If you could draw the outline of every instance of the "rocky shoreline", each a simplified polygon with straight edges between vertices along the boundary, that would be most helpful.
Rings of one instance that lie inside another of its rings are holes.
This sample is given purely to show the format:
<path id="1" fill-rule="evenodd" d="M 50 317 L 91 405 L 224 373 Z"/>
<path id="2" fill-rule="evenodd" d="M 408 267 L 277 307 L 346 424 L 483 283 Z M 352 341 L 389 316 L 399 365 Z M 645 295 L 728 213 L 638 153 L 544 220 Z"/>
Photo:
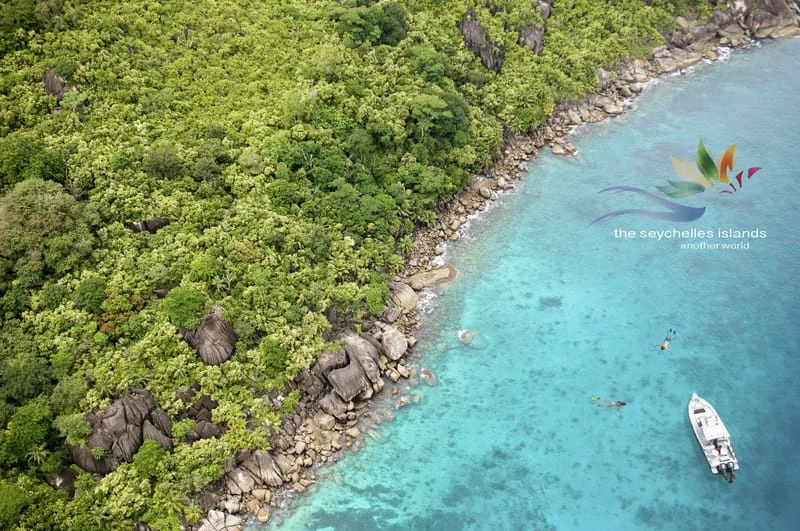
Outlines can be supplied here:
<path id="1" fill-rule="evenodd" d="M 539 150 L 549 146 L 554 154 L 568 156 L 577 150 L 567 139 L 573 128 L 584 123 L 595 123 L 623 113 L 626 101 L 642 91 L 644 83 L 660 75 L 681 71 L 703 60 L 717 60 L 720 47 L 736 48 L 750 45 L 754 39 L 799 36 L 800 1 L 782 0 L 777 10 L 751 9 L 755 1 L 738 1 L 729 12 L 715 12 L 713 22 L 699 25 L 678 17 L 678 27 L 666 45 L 654 49 L 649 60 L 631 60 L 611 70 L 597 69 L 598 91 L 580 100 L 561 102 L 545 124 L 530 135 L 505 134 L 501 157 L 485 172 L 472 176 L 466 188 L 447 203 L 440 205 L 437 221 L 432 227 L 418 228 L 413 236 L 414 248 L 406 263 L 405 271 L 390 281 L 391 301 L 379 320 L 362 324 L 362 333 L 350 332 L 341 338 L 342 350 L 323 354 L 314 366 L 287 384 L 284 392 L 270 397 L 277 406 L 290 391 L 299 390 L 302 397 L 292 413 L 283 415 L 280 427 L 270 439 L 272 451 L 242 451 L 225 466 L 225 475 L 200 497 L 200 507 L 208 515 L 197 527 L 186 524 L 185 529 L 205 531 L 241 530 L 245 514 L 262 523 L 278 518 L 294 496 L 314 488 L 317 466 L 337 461 L 346 450 L 357 450 L 370 439 L 381 439 L 374 427 L 395 417 L 393 411 L 419 402 L 413 388 L 419 384 L 436 385 L 435 375 L 412 360 L 416 339 L 414 334 L 420 327 L 418 311 L 419 292 L 456 278 L 456 271 L 440 264 L 448 241 L 458 240 L 470 216 L 486 209 L 499 193 L 511 190 L 527 170 L 527 161 L 535 157 Z M 374 399 L 379 394 L 385 398 L 377 408 Z"/>

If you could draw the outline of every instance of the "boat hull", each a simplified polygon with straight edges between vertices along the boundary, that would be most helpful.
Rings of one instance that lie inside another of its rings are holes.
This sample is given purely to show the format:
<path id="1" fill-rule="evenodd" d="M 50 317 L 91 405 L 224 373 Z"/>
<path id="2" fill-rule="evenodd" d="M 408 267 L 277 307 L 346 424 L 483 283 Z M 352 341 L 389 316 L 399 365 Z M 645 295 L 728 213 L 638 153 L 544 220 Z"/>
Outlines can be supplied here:
<path id="1" fill-rule="evenodd" d="M 732 483 L 734 476 L 733 472 L 739 469 L 739 464 L 730 441 L 730 434 L 714 407 L 707 401 L 694 393 L 688 404 L 688 415 L 694 433 L 710 469 L 713 474 L 722 474 Z"/>

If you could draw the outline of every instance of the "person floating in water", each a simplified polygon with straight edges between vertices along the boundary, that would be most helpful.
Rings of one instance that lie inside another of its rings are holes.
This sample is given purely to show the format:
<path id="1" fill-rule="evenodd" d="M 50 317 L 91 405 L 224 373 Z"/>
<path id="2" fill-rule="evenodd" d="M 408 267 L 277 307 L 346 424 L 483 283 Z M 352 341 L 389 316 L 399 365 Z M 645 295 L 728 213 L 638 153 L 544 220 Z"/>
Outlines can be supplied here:
<path id="1" fill-rule="evenodd" d="M 602 398 L 594 396 L 592 399 L 595 407 L 605 407 L 603 408 L 614 407 L 619 410 L 626 405 L 626 402 L 611 400 L 603 400 Z"/>
<path id="2" fill-rule="evenodd" d="M 671 352 L 669 345 L 675 336 L 677 331 L 670 327 L 669 330 L 663 342 L 654 346 L 654 348 L 658 348 L 663 351 L 666 350 Z"/>

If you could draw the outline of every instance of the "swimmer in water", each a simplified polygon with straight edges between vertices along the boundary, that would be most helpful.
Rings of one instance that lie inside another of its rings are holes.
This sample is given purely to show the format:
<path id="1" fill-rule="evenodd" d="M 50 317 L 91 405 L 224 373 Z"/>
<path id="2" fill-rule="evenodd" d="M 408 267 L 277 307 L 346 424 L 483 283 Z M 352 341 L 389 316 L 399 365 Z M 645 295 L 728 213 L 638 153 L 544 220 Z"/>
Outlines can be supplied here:
<path id="1" fill-rule="evenodd" d="M 592 397 L 592 401 L 594 402 L 595 407 L 605 407 L 603 408 L 614 407 L 619 410 L 626 405 L 626 402 L 613 400 L 606 400 L 604 404 L 603 401 L 600 397 Z"/>

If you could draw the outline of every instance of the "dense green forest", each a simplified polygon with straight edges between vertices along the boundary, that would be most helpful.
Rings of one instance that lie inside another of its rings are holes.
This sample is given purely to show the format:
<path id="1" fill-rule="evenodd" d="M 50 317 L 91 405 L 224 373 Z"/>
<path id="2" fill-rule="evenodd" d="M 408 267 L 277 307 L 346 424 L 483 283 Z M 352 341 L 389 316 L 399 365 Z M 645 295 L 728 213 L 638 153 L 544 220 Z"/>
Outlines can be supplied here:
<path id="1" fill-rule="evenodd" d="M 580 97 L 595 88 L 595 68 L 649 53 L 680 10 L 709 11 L 705 1 L 558 0 L 545 23 L 538 2 L 514 0 L 201 0 L 193 1 L 7 0 L 0 8 L 0 412 L 0 529 L 130 529 L 138 521 L 163 531 L 202 517 L 194 498 L 223 472 L 222 464 L 241 448 L 268 448 L 267 428 L 292 407 L 293 395 L 277 411 L 265 395 L 334 346 L 337 331 L 382 311 L 389 294 L 386 278 L 402 270 L 415 226 L 436 221 L 435 206 L 465 187 L 469 173 L 485 168 L 499 154 L 504 128 L 526 133 L 541 125 L 560 99 Z M 82 445 L 91 431 L 85 414 L 102 410 L 130 386 L 148 390 L 173 421 L 171 452 L 145 442 L 131 461 L 101 478 L 79 470 L 74 497 L 50 485 L 64 465 L 65 444 Z M 179 330 L 193 329 L 215 303 L 239 336 L 234 357 L 219 365 L 204 365 Z M 176 393 L 192 386 L 217 402 L 212 421 L 227 428 L 222 436 L 188 443 L 185 436 L 194 421 L 178 418 L 185 406 Z M 471 8 L 495 50 L 503 49 L 503 67 L 489 71 L 465 45 L 458 24 Z M 519 44 L 518 27 L 546 27 L 541 55 Z M 154 232 L 130 230 L 132 222 L 169 217 L 170 223 Z"/>

